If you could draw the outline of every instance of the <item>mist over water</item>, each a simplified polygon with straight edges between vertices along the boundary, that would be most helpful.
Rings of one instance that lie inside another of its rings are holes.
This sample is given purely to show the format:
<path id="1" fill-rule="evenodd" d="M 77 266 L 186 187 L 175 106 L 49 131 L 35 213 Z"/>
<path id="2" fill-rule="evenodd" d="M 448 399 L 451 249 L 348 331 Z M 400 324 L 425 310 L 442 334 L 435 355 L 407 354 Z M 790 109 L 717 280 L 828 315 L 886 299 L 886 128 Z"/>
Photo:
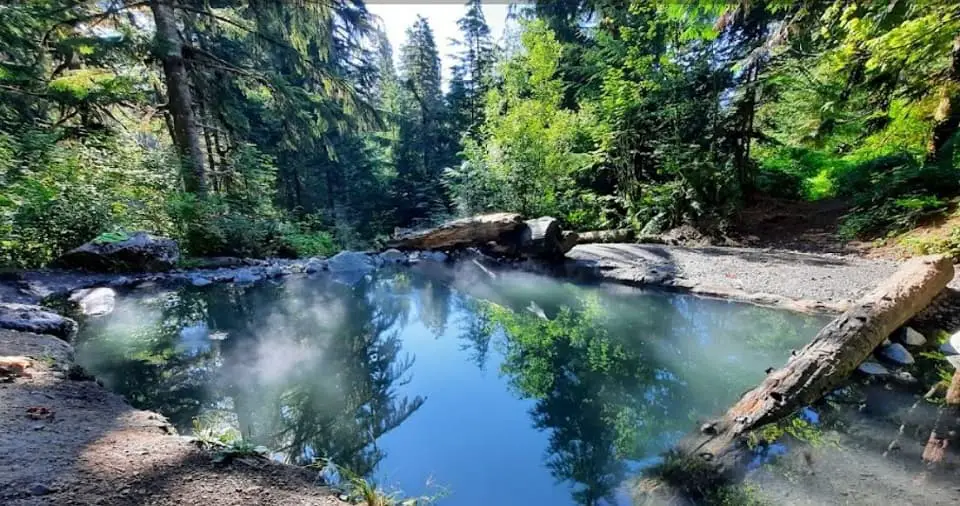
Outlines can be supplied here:
<path id="1" fill-rule="evenodd" d="M 496 274 L 469 266 L 435 267 L 382 272 L 349 285 L 323 275 L 245 286 L 220 285 L 166 292 L 136 291 L 119 297 L 115 313 L 88 322 L 78 339 L 78 361 L 137 406 L 167 415 L 181 432 L 190 432 L 194 419 L 231 427 L 290 462 L 302 464 L 323 456 L 409 495 L 429 495 L 447 489 L 444 505 L 614 504 L 627 502 L 623 485 L 704 418 L 719 411 L 815 334 L 824 320 L 761 308 L 686 296 L 601 286 L 585 287 L 530 274 Z"/>

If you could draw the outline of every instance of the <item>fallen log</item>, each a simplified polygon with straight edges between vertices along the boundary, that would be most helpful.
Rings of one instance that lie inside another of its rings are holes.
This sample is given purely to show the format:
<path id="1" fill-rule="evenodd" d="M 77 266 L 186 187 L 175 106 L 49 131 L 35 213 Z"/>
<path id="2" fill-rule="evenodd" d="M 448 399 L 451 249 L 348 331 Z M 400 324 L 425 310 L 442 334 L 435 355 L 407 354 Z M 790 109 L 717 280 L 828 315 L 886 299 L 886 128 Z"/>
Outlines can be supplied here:
<path id="1" fill-rule="evenodd" d="M 850 373 L 890 334 L 929 304 L 953 277 L 954 270 L 950 259 L 944 256 L 930 256 L 910 259 L 898 271 L 821 330 L 802 350 L 793 354 L 783 368 L 770 372 L 760 385 L 748 392 L 721 417 L 703 424 L 698 432 L 684 439 L 673 454 L 683 464 L 674 468 L 696 470 L 697 476 L 688 479 L 701 479 L 705 476 L 739 479 L 751 456 L 746 444 L 746 437 L 750 431 L 782 419 L 839 387 Z M 684 478 L 684 472 L 674 472 L 667 487 Z M 662 483 L 645 489 L 663 492 Z"/>
<path id="2" fill-rule="evenodd" d="M 393 248 L 434 250 L 441 249 L 452 249 L 485 244 L 489 242 L 497 242 L 508 236 L 515 233 L 525 225 L 519 214 L 507 213 L 496 213 L 470 217 L 447 222 L 437 227 L 425 230 L 399 233 L 389 242 L 388 246 Z"/>
<path id="3" fill-rule="evenodd" d="M 561 252 L 562 230 L 559 221 L 551 217 L 541 217 L 524 222 L 529 231 L 522 239 L 523 243 L 519 245 L 519 250 L 525 257 L 545 258 L 562 257 L 565 252 Z"/>
<path id="4" fill-rule="evenodd" d="M 634 237 L 634 233 L 632 229 L 624 228 L 626 229 L 615 229 L 588 231 L 579 233 L 577 244 L 604 243 L 613 243 L 632 242 Z"/>

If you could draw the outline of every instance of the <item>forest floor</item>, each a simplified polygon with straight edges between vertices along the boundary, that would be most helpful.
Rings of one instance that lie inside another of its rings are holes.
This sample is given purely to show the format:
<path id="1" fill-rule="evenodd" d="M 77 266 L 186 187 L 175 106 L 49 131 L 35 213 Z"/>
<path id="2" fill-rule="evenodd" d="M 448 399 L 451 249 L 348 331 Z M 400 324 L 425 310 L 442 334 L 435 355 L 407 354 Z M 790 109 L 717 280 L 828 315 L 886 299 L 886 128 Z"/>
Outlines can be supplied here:
<path id="1" fill-rule="evenodd" d="M 934 218 L 907 232 L 869 241 L 843 239 L 838 232 L 843 218 L 850 210 L 849 204 L 839 199 L 823 200 L 813 202 L 760 197 L 741 211 L 735 230 L 743 246 L 759 248 L 770 248 L 809 253 L 848 255 L 874 259 L 899 260 L 922 253 L 924 245 L 931 245 L 946 240 L 954 229 L 960 228 L 960 214 L 956 213 Z"/>
<path id="2" fill-rule="evenodd" d="M 12 506 L 41 505 L 192 505 L 215 506 L 265 504 L 334 506 L 342 503 L 333 490 L 316 485 L 316 472 L 252 457 L 235 459 L 225 464 L 214 464 L 211 453 L 201 449 L 189 439 L 174 435 L 171 427 L 160 415 L 134 409 L 121 398 L 90 379 L 77 379 L 69 371 L 72 364 L 72 347 L 56 337 L 4 330 L 0 330 L 0 357 L 19 356 L 33 357 L 24 375 L 0 375 L 0 475 L 0 504 Z"/>

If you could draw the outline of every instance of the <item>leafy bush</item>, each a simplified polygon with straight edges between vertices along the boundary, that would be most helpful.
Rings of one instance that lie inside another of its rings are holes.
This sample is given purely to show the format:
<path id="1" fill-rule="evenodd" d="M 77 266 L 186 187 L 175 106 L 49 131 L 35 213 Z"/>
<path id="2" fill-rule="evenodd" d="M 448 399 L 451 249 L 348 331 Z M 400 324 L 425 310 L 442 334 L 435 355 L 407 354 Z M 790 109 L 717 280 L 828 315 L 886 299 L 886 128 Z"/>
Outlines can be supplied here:
<path id="1" fill-rule="evenodd" d="M 167 232 L 172 224 L 163 209 L 163 191 L 171 186 L 175 176 L 168 152 L 161 150 L 143 150 L 132 137 L 114 136 L 92 136 L 82 140 L 60 139 L 57 132 L 26 131 L 16 134 L 0 132 L 0 264 L 18 267 L 37 267 L 49 262 L 65 251 L 92 239 L 104 232 L 143 229 L 159 233 Z"/>
<path id="2" fill-rule="evenodd" d="M 955 193 L 960 185 L 954 168 L 920 164 L 914 157 L 904 153 L 871 160 L 851 169 L 843 176 L 844 192 L 851 195 L 855 206 L 845 219 L 840 228 L 841 235 L 848 238 L 880 235 L 904 231 L 915 226 L 923 220 L 946 211 L 948 207 L 947 197 Z"/>
<path id="3" fill-rule="evenodd" d="M 314 232 L 301 232 L 297 231 L 285 233 L 282 238 L 284 245 L 297 257 L 325 256 L 330 256 L 341 250 L 336 244 L 332 235 L 327 232 L 320 231 Z"/>

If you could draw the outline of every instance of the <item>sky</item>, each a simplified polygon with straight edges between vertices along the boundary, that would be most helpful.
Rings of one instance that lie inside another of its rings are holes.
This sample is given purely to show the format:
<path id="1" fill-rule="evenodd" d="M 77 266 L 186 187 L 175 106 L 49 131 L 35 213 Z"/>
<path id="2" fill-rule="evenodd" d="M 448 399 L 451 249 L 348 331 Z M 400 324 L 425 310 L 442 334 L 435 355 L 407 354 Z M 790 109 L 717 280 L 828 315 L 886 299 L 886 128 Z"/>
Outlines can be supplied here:
<path id="1" fill-rule="evenodd" d="M 400 46 L 405 42 L 405 30 L 413 25 L 418 14 L 426 18 L 434 32 L 434 36 L 441 58 L 444 83 L 449 80 L 451 73 L 450 67 L 453 63 L 451 55 L 457 51 L 450 40 L 455 38 L 460 39 L 461 35 L 457 26 L 457 20 L 465 14 L 467 9 L 462 3 L 405 3 L 394 0 L 369 0 L 366 5 L 369 11 L 380 18 L 393 49 L 395 63 L 398 59 Z M 506 2 L 482 4 L 484 15 L 494 41 L 499 41 L 503 35 L 509 6 Z"/>

